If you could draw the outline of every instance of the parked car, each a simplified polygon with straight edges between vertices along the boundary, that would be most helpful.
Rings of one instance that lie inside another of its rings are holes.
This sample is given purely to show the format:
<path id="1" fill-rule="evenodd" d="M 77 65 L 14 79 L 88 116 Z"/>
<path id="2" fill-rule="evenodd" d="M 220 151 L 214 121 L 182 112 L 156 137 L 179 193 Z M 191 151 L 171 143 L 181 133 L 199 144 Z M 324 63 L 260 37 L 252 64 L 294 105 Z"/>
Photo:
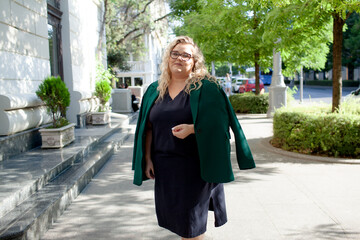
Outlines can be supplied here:
<path id="1" fill-rule="evenodd" d="M 355 90 L 350 93 L 352 95 L 356 97 L 360 97 L 360 88 L 359 88 Z"/>
<path id="2" fill-rule="evenodd" d="M 244 92 L 255 92 L 255 79 L 251 79 L 244 81 L 244 86 L 243 84 Z M 264 87 L 264 83 L 260 80 L 260 84 L 259 88 L 260 92 L 263 91 Z"/>
<path id="3" fill-rule="evenodd" d="M 247 78 L 237 78 L 232 80 L 232 92 L 237 93 L 244 93 L 245 88 L 244 87 L 244 82 L 248 80 Z"/>

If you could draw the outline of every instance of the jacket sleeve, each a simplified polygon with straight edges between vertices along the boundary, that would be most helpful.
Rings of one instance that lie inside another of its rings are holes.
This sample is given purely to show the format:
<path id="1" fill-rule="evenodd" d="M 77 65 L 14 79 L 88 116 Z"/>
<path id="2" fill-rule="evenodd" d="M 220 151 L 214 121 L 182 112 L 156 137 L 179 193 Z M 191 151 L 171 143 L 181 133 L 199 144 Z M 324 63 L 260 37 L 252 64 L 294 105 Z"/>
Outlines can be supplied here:
<path id="1" fill-rule="evenodd" d="M 226 99 L 226 103 L 229 116 L 230 126 L 234 134 L 235 138 L 236 152 L 238 165 L 241 170 L 251 169 L 256 167 L 250 148 L 247 141 L 240 124 L 233 109 L 231 104 L 228 99 L 228 98 L 224 92 L 225 91 L 221 91 L 223 95 L 223 97 Z"/>
<path id="2" fill-rule="evenodd" d="M 152 103 L 156 98 L 158 94 L 155 94 L 157 86 L 157 82 L 153 82 L 148 88 L 143 97 L 141 106 L 139 112 L 137 124 L 134 139 L 133 157 L 132 162 L 132 170 L 134 170 L 134 177 L 133 184 L 140 186 L 144 180 L 148 179 L 144 172 L 145 166 L 144 155 L 145 147 L 144 149 L 145 139 L 145 127 L 147 119 L 146 118 Z"/>

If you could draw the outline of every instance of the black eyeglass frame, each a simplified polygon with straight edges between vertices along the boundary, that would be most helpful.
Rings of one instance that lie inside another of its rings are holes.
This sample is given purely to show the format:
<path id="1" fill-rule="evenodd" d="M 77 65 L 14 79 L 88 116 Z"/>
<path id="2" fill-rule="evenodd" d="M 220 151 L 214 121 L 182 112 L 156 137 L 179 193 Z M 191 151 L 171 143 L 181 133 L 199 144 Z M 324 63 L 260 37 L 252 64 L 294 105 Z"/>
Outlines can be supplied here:
<path id="1" fill-rule="evenodd" d="M 175 60 L 176 59 L 178 59 L 181 55 L 181 59 L 185 61 L 189 61 L 189 60 L 194 57 L 190 54 L 186 53 L 180 53 L 176 51 L 171 51 L 170 53 L 170 57 Z M 178 55 L 175 57 L 171 55 L 176 54 Z"/>

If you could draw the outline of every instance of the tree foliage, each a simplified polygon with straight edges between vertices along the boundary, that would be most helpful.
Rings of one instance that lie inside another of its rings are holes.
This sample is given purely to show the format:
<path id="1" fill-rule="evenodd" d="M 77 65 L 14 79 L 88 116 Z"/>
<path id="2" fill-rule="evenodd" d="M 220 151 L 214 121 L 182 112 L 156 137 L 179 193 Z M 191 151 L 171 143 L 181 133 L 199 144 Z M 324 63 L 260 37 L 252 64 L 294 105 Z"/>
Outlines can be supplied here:
<path id="1" fill-rule="evenodd" d="M 276 41 L 277 39 L 281 39 L 276 46 L 281 53 L 285 68 L 283 72 L 285 76 L 292 76 L 295 72 L 299 72 L 303 67 L 318 70 L 325 67 L 326 57 L 329 51 L 328 43 L 332 41 L 331 29 L 332 23 L 327 15 L 322 14 L 316 15 L 313 11 L 313 2 L 309 2 L 306 7 L 301 3 L 292 2 L 292 4 L 284 7 L 276 5 L 277 1 L 274 1 L 275 6 L 267 16 L 266 22 L 267 30 L 263 37 L 269 41 Z"/>
<path id="2" fill-rule="evenodd" d="M 39 85 L 37 92 L 36 90 L 36 95 L 43 101 L 47 109 L 48 113 L 52 116 L 53 120 L 53 127 L 58 128 L 67 125 L 68 121 L 66 119 L 66 110 L 70 103 L 70 94 L 65 84 L 59 76 L 55 77 L 51 76 L 46 78 L 45 78 L 43 82 Z"/>
<path id="3" fill-rule="evenodd" d="M 202 50 L 208 62 L 213 61 L 229 62 L 235 65 L 254 65 L 258 73 L 261 67 L 266 68 L 271 66 L 272 51 L 274 43 L 268 41 L 264 41 L 262 37 L 265 31 L 264 24 L 265 15 L 269 10 L 268 6 L 264 8 L 258 1 L 232 1 L 213 0 L 209 1 L 172 1 L 172 10 L 180 16 L 183 22 L 182 26 L 176 29 L 176 35 L 189 35 L 196 41 Z M 256 77 L 256 85 L 257 93 L 259 93 L 259 74 Z M 190 2 L 196 3 L 195 8 L 189 8 Z M 181 9 L 182 13 L 178 13 Z"/>
<path id="4" fill-rule="evenodd" d="M 284 66 L 284 76 L 291 76 L 303 67 L 317 69 L 324 68 L 328 51 L 328 42 L 332 40 L 330 18 L 326 16 L 315 16 L 310 5 L 306 9 L 300 2 L 291 5 L 285 1 L 271 1 L 259 0 L 237 1 L 210 0 L 206 1 L 197 0 L 173 0 L 171 6 L 177 17 L 183 21 L 183 25 L 176 30 L 177 35 L 187 34 L 195 39 L 203 50 L 207 61 L 225 61 L 244 66 L 255 66 L 255 77 L 258 84 L 260 66 L 264 70 L 272 66 L 273 49 L 281 50 Z M 191 1 L 195 7 L 189 8 Z M 317 24 L 313 24 L 316 20 L 320 20 Z"/>
<path id="5" fill-rule="evenodd" d="M 333 67 L 332 71 L 333 83 L 333 98 L 332 111 L 336 111 L 340 109 L 341 105 L 342 89 L 342 78 L 341 74 L 342 60 L 343 32 L 345 22 L 353 12 L 360 12 L 360 2 L 357 0 L 349 0 L 345 1 L 339 0 L 318 0 L 314 1 L 308 0 L 305 1 L 301 0 L 295 0 L 291 1 L 287 0 L 271 0 L 274 4 L 285 11 L 290 9 L 295 6 L 299 6 L 299 15 L 304 22 L 308 23 L 303 27 L 319 27 L 327 25 L 329 20 L 332 21 L 333 47 L 332 51 L 333 57 Z M 308 15 L 302 14 L 308 8 L 312 10 Z"/>
<path id="6" fill-rule="evenodd" d="M 343 65 L 345 65 L 352 69 L 360 66 L 360 17 L 358 13 L 354 12 L 354 13 L 350 15 L 346 22 L 347 29 L 344 33 L 344 39 L 343 50 L 342 59 Z"/>
<path id="7" fill-rule="evenodd" d="M 108 62 L 111 67 L 116 67 L 122 70 L 127 70 L 130 68 L 126 64 L 126 60 L 128 60 L 128 55 L 131 54 L 134 56 L 141 56 L 145 49 L 143 37 L 145 33 L 149 33 L 155 29 L 162 31 L 166 31 L 161 22 L 168 16 L 165 14 L 155 19 L 152 13 L 151 8 L 153 4 L 160 1 L 154 0 L 104 0 L 106 12 L 103 19 L 106 27 L 106 41 L 108 56 Z"/>

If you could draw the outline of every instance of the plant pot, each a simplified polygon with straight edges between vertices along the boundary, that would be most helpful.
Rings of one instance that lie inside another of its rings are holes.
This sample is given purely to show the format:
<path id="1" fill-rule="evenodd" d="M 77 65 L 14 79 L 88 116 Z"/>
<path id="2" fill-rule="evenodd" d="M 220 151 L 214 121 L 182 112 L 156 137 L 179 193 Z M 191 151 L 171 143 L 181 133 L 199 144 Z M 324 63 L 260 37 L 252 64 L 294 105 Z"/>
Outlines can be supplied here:
<path id="1" fill-rule="evenodd" d="M 110 112 L 108 111 L 106 112 L 96 112 L 92 113 L 92 124 L 95 125 L 101 125 L 108 124 L 110 121 Z"/>
<path id="2" fill-rule="evenodd" d="M 45 128 L 39 130 L 42 140 L 42 148 L 61 148 L 69 144 L 75 140 L 75 132 L 74 134 L 75 124 L 73 123 L 70 124 L 60 128 L 45 129 Z"/>

